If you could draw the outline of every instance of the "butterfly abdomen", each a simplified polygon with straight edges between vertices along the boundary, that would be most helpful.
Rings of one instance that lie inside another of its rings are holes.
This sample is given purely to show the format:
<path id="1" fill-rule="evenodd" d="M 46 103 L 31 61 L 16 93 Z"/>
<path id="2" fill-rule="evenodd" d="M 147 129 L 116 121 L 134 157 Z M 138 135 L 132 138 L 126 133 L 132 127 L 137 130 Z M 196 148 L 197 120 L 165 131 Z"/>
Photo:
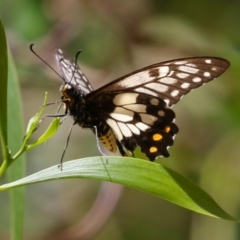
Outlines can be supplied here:
<path id="1" fill-rule="evenodd" d="M 92 128 L 93 132 L 96 134 L 98 139 L 107 150 L 113 153 L 117 153 L 117 151 L 118 151 L 116 138 L 113 132 L 108 125 L 102 122 L 98 122 L 97 124 L 96 122 L 94 128 Z"/>

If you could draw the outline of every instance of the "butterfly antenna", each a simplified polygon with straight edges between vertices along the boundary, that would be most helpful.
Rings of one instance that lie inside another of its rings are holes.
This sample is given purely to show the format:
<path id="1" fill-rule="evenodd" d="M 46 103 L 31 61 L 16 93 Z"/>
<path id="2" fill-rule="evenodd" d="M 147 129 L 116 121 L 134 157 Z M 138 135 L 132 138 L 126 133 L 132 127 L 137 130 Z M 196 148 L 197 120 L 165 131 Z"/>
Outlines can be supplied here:
<path id="1" fill-rule="evenodd" d="M 37 54 L 33 48 L 34 44 L 31 44 L 30 47 L 31 52 L 37 57 L 44 63 L 52 70 L 54 71 L 52 72 L 55 72 L 62 80 L 62 76 L 51 66 L 41 57 Z"/>
<path id="2" fill-rule="evenodd" d="M 71 79 L 69 83 L 71 83 L 71 82 L 74 78 L 74 76 L 78 66 L 77 63 L 78 58 L 80 54 L 82 51 L 83 50 L 80 50 L 76 53 L 74 63 L 74 68 L 73 73 Z"/>

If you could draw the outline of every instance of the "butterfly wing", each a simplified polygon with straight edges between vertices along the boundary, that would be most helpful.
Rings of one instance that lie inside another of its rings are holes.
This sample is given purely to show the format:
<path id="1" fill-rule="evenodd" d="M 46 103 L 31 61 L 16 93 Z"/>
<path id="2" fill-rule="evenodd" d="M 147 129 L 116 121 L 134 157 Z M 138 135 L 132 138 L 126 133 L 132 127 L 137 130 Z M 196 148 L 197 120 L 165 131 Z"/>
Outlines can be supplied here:
<path id="1" fill-rule="evenodd" d="M 175 114 L 166 104 L 163 100 L 144 93 L 128 92 L 123 92 L 112 92 L 98 95 L 94 102 L 96 104 L 91 104 L 98 119 L 108 124 L 113 132 L 118 142 L 120 142 L 129 152 L 132 156 L 137 145 L 141 147 L 142 152 L 146 154 L 149 159 L 153 161 L 159 156 L 169 157 L 168 149 L 173 143 L 173 138 L 178 131 L 178 127 L 174 123 Z M 106 138 L 105 142 L 107 142 Z"/>
<path id="2" fill-rule="evenodd" d="M 64 53 L 60 48 L 56 48 L 56 51 L 55 56 L 57 64 L 60 70 L 63 77 L 64 83 L 68 83 L 72 86 L 80 91 L 85 95 L 93 91 L 93 89 L 88 79 L 87 78 L 80 69 L 78 65 L 73 62 L 72 60 L 67 58 Z"/>
<path id="3" fill-rule="evenodd" d="M 213 57 L 196 57 L 192 58 L 186 58 L 163 62 L 152 65 L 136 71 L 122 77 L 102 87 L 89 95 L 94 97 L 98 94 L 101 94 L 105 92 L 120 91 L 130 91 L 138 93 L 144 93 L 164 100 L 168 105 L 170 107 L 177 103 L 180 99 L 183 96 L 193 89 L 197 88 L 206 83 L 214 79 L 220 75 L 229 67 L 230 63 L 225 59 Z"/>
<path id="4" fill-rule="evenodd" d="M 221 58 L 209 57 L 195 57 L 175 60 L 156 64 L 149 66 L 122 77 L 104 86 L 88 95 L 89 100 L 97 103 L 96 108 L 96 113 L 99 119 L 108 124 L 114 133 L 118 141 L 132 154 L 135 148 L 139 145 L 148 158 L 153 161 L 156 157 L 160 156 L 169 157 L 168 149 L 173 143 L 174 136 L 178 132 L 178 128 L 174 122 L 175 113 L 169 108 L 179 101 L 181 97 L 193 89 L 198 87 L 207 82 L 212 80 L 224 72 L 229 67 L 229 62 Z"/>

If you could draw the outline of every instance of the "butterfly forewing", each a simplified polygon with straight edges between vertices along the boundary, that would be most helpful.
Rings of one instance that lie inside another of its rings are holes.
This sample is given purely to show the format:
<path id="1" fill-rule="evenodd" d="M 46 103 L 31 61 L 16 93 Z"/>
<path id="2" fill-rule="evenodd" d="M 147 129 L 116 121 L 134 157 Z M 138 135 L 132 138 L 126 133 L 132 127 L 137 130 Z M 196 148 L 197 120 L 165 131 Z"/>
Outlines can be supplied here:
<path id="1" fill-rule="evenodd" d="M 93 89 L 88 79 L 87 78 L 80 69 L 78 65 L 75 64 L 72 60 L 67 58 L 64 54 L 62 50 L 58 48 L 56 48 L 56 52 L 55 57 L 56 57 L 56 61 L 63 77 L 65 83 L 69 83 L 70 84 L 74 87 L 76 88 L 84 94 L 87 94 L 94 90 Z"/>
<path id="2" fill-rule="evenodd" d="M 229 66 L 229 62 L 223 59 L 214 57 L 197 57 L 193 58 L 187 58 L 174 60 L 160 63 L 149 66 L 122 77 L 97 90 L 94 94 L 95 95 L 100 92 L 123 91 L 129 90 L 154 96 L 164 100 L 170 107 L 179 101 L 181 97 L 193 89 L 198 87 L 205 83 L 210 81 L 222 74 Z"/>
<path id="3" fill-rule="evenodd" d="M 207 82 L 212 80 L 221 74 L 230 66 L 228 61 L 220 58 L 210 57 L 199 57 L 179 59 L 155 64 L 131 73 L 120 78 L 94 91 L 91 86 L 86 77 L 75 63 L 64 56 L 62 50 L 57 49 L 56 56 L 56 60 L 64 79 L 64 83 L 61 89 L 62 96 L 62 100 L 65 104 L 67 114 L 71 115 L 76 123 L 85 128 L 91 128 L 98 138 L 98 147 L 103 154 L 102 146 L 109 152 L 116 154 L 118 149 L 122 156 L 126 156 L 125 149 L 132 155 L 136 147 L 140 146 L 142 151 L 152 162 L 159 156 L 169 157 L 168 150 L 169 146 L 173 145 L 174 137 L 178 132 L 178 128 L 174 122 L 175 118 L 175 113 L 169 108 L 179 101 L 179 99 L 193 89 L 198 87 Z"/>

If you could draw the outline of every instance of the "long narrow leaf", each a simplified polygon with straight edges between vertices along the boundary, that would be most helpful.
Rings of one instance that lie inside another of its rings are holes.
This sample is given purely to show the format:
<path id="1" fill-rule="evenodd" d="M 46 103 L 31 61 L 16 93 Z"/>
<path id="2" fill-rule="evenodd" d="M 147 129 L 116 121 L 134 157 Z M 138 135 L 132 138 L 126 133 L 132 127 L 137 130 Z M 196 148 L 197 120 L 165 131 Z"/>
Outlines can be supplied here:
<path id="1" fill-rule="evenodd" d="M 58 166 L 54 166 L 14 182 L 0 186 L 0 190 L 5 190 L 19 186 L 53 180 L 71 178 L 82 178 L 95 179 L 117 183 L 148 192 L 176 204 L 193 211 L 213 217 L 234 221 L 236 220 L 224 211 L 210 196 L 191 181 L 182 176 L 176 172 L 160 165 L 160 164 L 150 162 L 143 160 L 133 158 L 117 157 L 94 157 L 67 162 L 62 165 L 62 172 Z"/>
<path id="2" fill-rule="evenodd" d="M 9 67 L 8 90 L 8 134 L 9 148 L 11 149 L 12 153 L 16 153 L 21 146 L 24 134 L 23 131 L 23 121 L 21 100 L 18 79 L 17 75 L 12 58 L 9 55 Z M 10 192 L 10 197 L 11 219 L 11 240 L 17 240 L 22 239 L 23 229 L 24 200 L 24 188 L 20 189 L 15 189 Z M 11 165 L 7 171 L 8 180 L 11 181 L 21 178 L 26 175 L 25 172 L 25 155 L 23 154 Z"/>
<path id="3" fill-rule="evenodd" d="M 3 152 L 3 153 L 5 160 L 8 156 L 8 152 L 7 148 L 8 144 L 7 125 L 7 87 L 8 81 L 7 83 L 8 77 L 8 68 L 7 51 L 7 47 L 5 33 L 4 28 L 0 18 L 0 73 L 1 71 L 0 80 L 1 85 L 0 90 L 0 127 L 1 141 Z"/>

